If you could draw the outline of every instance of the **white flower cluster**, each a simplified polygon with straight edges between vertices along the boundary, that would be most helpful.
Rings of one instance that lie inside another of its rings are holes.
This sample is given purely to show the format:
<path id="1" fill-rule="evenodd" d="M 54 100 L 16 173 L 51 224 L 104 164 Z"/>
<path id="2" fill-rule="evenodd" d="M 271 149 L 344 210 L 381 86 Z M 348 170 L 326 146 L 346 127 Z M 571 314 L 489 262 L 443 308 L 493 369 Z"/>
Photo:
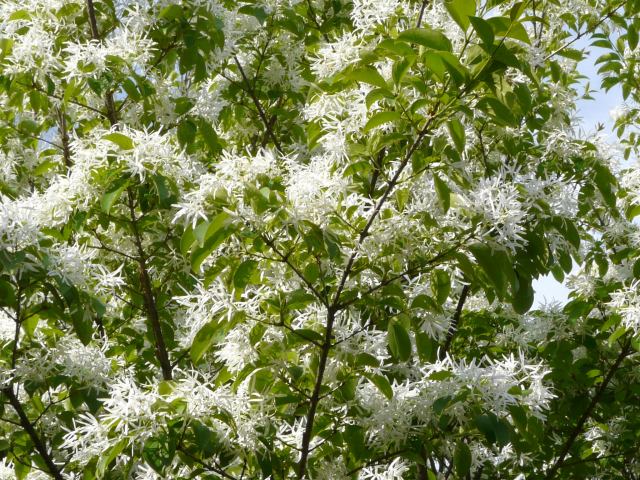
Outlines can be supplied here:
<path id="1" fill-rule="evenodd" d="M 630 285 L 619 290 L 615 291 L 610 294 L 611 300 L 607 305 L 622 316 L 622 325 L 631 330 L 637 334 L 640 330 L 640 280 L 634 280 Z"/>
<path id="2" fill-rule="evenodd" d="M 522 352 L 517 356 L 511 355 L 498 359 L 485 358 L 481 361 L 455 360 L 449 356 L 435 363 L 421 367 L 417 380 L 408 380 L 393 385 L 394 395 L 391 400 L 386 399 L 371 383 L 360 383 L 357 395 L 361 405 L 372 413 L 361 421 L 372 442 L 388 444 L 401 441 L 417 427 L 413 420 L 418 419 L 417 425 L 427 425 L 434 420 L 433 407 L 437 399 L 456 398 L 463 391 L 469 391 L 464 400 L 452 400 L 446 407 L 446 411 L 463 424 L 468 421 L 467 414 L 470 404 L 477 402 L 497 415 L 508 416 L 508 407 L 517 404 L 527 406 L 537 418 L 544 419 L 550 400 L 555 397 L 543 378 L 550 372 L 542 363 L 530 363 Z M 520 395 L 512 393 L 514 388 L 522 391 Z M 431 379 L 432 374 L 438 379 Z"/>

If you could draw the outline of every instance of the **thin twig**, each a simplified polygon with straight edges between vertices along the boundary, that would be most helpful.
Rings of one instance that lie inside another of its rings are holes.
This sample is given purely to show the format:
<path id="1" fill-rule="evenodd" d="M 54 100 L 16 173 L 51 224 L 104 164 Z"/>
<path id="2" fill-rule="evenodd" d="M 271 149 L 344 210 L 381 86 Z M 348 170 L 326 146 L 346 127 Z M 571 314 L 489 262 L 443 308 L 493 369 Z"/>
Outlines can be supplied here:
<path id="1" fill-rule="evenodd" d="M 549 480 L 555 477 L 556 473 L 564 466 L 564 461 L 575 441 L 582 432 L 585 424 L 592 414 L 613 377 L 619 368 L 622 362 L 631 352 L 631 339 L 626 341 L 614 363 L 609 370 L 607 374 L 592 398 L 588 406 L 572 430 L 569 437 L 563 446 L 557 459 L 547 473 L 545 478 Z"/>

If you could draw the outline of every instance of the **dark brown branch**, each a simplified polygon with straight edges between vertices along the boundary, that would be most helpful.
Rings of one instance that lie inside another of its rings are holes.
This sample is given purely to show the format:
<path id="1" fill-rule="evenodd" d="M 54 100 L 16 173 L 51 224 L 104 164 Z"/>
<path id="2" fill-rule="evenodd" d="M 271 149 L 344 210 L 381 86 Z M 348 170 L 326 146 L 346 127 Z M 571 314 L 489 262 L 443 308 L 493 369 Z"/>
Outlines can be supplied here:
<path id="1" fill-rule="evenodd" d="M 251 98 L 255 106 L 268 134 L 277 150 L 281 152 L 283 151 L 281 146 L 273 130 L 272 125 L 257 97 L 254 90 L 241 65 L 237 57 L 234 55 L 234 60 L 246 87 L 247 92 Z"/>
<path id="2" fill-rule="evenodd" d="M 67 126 L 66 119 L 64 112 L 59 108 L 57 110 L 58 121 L 62 145 L 62 149 L 65 165 L 68 169 L 72 166 L 71 153 L 69 142 L 69 138 Z"/>
<path id="3" fill-rule="evenodd" d="M 17 414 L 20 420 L 20 424 L 29 436 L 39 454 L 42 458 L 49 471 L 48 473 L 56 480 L 65 480 L 59 468 L 54 462 L 52 457 L 47 448 L 45 443 L 40 437 L 29 420 L 19 400 L 13 390 L 13 386 L 9 386 L 2 389 L 2 393 L 8 398 L 9 402 Z"/>
<path id="4" fill-rule="evenodd" d="M 162 331 L 160 319 L 147 265 L 147 260 L 142 243 L 142 237 L 138 225 L 138 219 L 135 212 L 133 189 L 127 188 L 127 196 L 131 227 L 137 252 L 137 258 L 141 288 L 147 318 L 151 326 L 155 343 L 156 356 L 161 368 L 164 380 L 172 380 L 172 368 Z M 105 97 L 105 103 L 107 110 L 107 117 L 112 127 L 117 129 L 118 118 L 112 92 L 108 92 Z M 93 0 L 87 0 L 87 11 L 93 40 L 100 40 Z"/>
<path id="5" fill-rule="evenodd" d="M 575 441 L 582 432 L 585 424 L 592 414 L 613 377 L 619 368 L 622 362 L 631 352 L 631 341 L 627 340 L 620 352 L 614 363 L 609 370 L 605 378 L 596 391 L 591 401 L 571 432 L 569 437 L 563 446 L 558 457 L 553 465 L 549 470 L 545 478 L 548 480 L 554 478 L 557 473 L 564 465 L 564 461 Z"/>
<path id="6" fill-rule="evenodd" d="M 340 298 L 352 269 L 360 246 L 368 234 L 369 230 L 395 187 L 402 173 L 408 164 L 412 156 L 421 144 L 436 116 L 435 114 L 440 105 L 439 101 L 432 109 L 430 116 L 425 125 L 419 132 L 417 138 L 411 146 L 394 174 L 360 234 L 353 252 L 348 261 L 336 291 L 334 298 L 327 310 L 327 318 L 325 328 L 325 336 L 319 362 L 316 380 L 306 419 L 305 429 L 303 433 L 301 457 L 298 466 L 298 478 L 301 479 L 305 476 L 310 444 L 316 412 L 320 398 L 320 391 L 323 384 L 323 379 L 327 361 L 331 346 L 333 335 L 333 328 Z"/>
<path id="7" fill-rule="evenodd" d="M 12 369 L 16 369 L 17 356 L 19 340 L 21 324 L 22 322 L 21 316 L 22 316 L 21 300 L 22 292 L 20 285 L 19 284 L 17 288 L 16 299 L 16 312 L 14 320 L 15 320 L 14 345 L 13 343 L 11 365 Z"/>
<path id="8" fill-rule="evenodd" d="M 418 18 L 416 25 L 417 28 L 420 28 L 423 18 L 425 10 L 426 7 L 429 2 L 429 0 L 423 0 L 421 6 Z"/>
<path id="9" fill-rule="evenodd" d="M 450 348 L 451 343 L 456 332 L 457 332 L 462 310 L 470 289 L 470 285 L 464 285 L 461 292 L 456 309 L 454 313 L 450 327 L 448 331 L 444 347 L 440 351 L 439 356 L 440 360 L 444 359 Z"/>
<path id="10" fill-rule="evenodd" d="M 92 37 L 95 40 L 100 40 L 97 22 L 93 0 L 87 0 L 87 14 L 90 25 Z"/>
<path id="11" fill-rule="evenodd" d="M 323 378 L 332 342 L 332 331 L 335 319 L 336 312 L 335 307 L 328 307 L 327 320 L 325 331 L 325 336 L 321 352 L 316 380 L 311 398 L 309 402 L 309 409 L 307 413 L 305 429 L 303 433 L 301 448 L 301 456 L 298 465 L 298 478 L 303 479 L 305 475 L 309 451 L 316 411 L 320 400 L 320 392 L 323 382 Z"/>
<path id="12" fill-rule="evenodd" d="M 146 262 L 147 261 L 141 239 L 141 235 L 138 226 L 133 199 L 133 193 L 130 188 L 127 190 L 128 198 L 128 202 L 131 218 L 131 226 L 134 237 L 134 242 L 137 250 L 140 281 L 147 317 L 151 325 L 155 341 L 156 355 L 160 364 L 164 380 L 172 380 L 172 368 L 164 340 L 158 311 Z"/>

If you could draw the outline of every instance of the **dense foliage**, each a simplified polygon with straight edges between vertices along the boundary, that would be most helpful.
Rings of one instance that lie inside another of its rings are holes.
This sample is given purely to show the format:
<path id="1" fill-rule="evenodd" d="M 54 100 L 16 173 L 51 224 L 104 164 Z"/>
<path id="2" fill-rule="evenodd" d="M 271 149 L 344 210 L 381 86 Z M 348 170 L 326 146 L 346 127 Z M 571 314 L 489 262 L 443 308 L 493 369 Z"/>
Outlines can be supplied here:
<path id="1" fill-rule="evenodd" d="M 0 17 L 0 479 L 310 479 L 314 480 L 632 478 L 640 477 L 640 290 L 640 227 L 640 166 L 636 163 L 640 117 L 640 0 L 246 0 L 1 0 Z M 579 129 L 575 103 L 593 93 L 577 69 L 587 44 L 598 48 L 602 88 L 620 88 L 627 102 L 615 111 L 617 145 Z M 533 280 L 550 273 L 561 282 L 575 268 L 569 303 L 533 309 Z"/>

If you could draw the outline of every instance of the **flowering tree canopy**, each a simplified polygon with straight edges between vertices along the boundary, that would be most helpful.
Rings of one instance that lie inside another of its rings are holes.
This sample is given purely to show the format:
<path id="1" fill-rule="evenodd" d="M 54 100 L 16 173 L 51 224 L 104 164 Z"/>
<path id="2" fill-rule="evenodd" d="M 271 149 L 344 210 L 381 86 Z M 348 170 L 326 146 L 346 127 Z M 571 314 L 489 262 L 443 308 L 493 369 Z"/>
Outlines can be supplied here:
<path id="1" fill-rule="evenodd" d="M 314 480 L 636 478 L 640 475 L 640 226 L 640 165 L 636 164 L 640 118 L 640 0 L 1 0 L 0 15 L 0 479 L 307 479 Z M 575 104 L 593 92 L 577 68 L 588 47 L 597 47 L 601 89 L 620 88 L 626 103 L 615 111 L 616 146 L 579 128 Z M 532 309 L 534 280 L 549 273 L 572 288 L 568 303 Z"/>

